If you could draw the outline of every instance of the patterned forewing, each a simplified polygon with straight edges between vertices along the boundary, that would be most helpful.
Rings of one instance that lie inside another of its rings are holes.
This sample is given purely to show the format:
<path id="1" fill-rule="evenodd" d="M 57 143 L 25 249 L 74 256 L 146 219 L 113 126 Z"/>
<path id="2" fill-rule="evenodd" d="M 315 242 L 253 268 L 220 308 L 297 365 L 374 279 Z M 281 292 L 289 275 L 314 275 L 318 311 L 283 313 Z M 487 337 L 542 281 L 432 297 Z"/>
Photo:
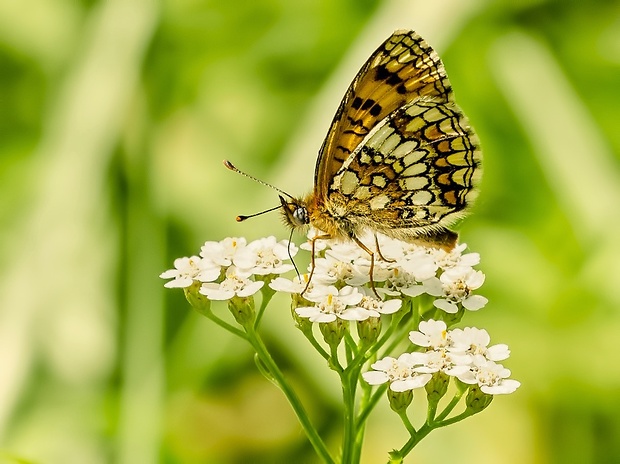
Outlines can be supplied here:
<path id="1" fill-rule="evenodd" d="M 375 51 L 356 76 L 342 101 L 319 153 L 315 173 L 315 195 L 321 200 L 325 200 L 327 189 L 332 179 L 345 161 L 362 141 L 378 123 L 396 110 L 423 96 L 432 97 L 439 101 L 447 102 L 451 100 L 451 88 L 441 61 L 435 52 L 422 38 L 412 31 L 397 31 Z"/>
<path id="2" fill-rule="evenodd" d="M 391 228 L 411 228 L 411 235 L 418 233 L 414 229 L 431 229 L 436 226 L 445 226 L 461 216 L 477 193 L 476 186 L 481 174 L 481 156 L 476 137 L 470 128 L 468 122 L 456 104 L 435 99 L 423 98 L 396 111 L 382 122 L 368 138 L 354 152 L 341 167 L 328 188 L 328 196 L 335 194 L 344 196 L 352 211 L 364 216 L 364 223 L 376 230 Z"/>

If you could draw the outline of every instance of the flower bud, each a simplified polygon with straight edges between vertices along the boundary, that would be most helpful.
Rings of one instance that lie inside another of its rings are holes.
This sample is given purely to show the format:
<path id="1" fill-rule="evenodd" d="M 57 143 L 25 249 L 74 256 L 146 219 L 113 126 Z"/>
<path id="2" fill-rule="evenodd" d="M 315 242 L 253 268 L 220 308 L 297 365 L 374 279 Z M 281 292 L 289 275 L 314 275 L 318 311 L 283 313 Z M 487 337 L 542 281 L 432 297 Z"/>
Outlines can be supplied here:
<path id="1" fill-rule="evenodd" d="M 205 315 L 210 313 L 210 308 L 211 302 L 206 296 L 202 295 L 199 291 L 201 287 L 201 283 L 197 281 L 194 281 L 191 286 L 184 288 L 185 297 L 192 307 L 201 314 Z"/>
<path id="2" fill-rule="evenodd" d="M 297 307 L 306 306 L 302 304 L 300 305 L 298 301 L 297 302 L 295 296 L 300 296 L 294 294 L 292 300 L 291 306 L 291 310 L 292 316 L 296 326 L 303 334 L 307 336 L 311 336 L 312 334 L 313 323 L 307 318 L 299 316 L 295 310 Z"/>
<path id="3" fill-rule="evenodd" d="M 319 324 L 319 327 L 324 339 L 327 344 L 334 348 L 338 346 L 344 335 L 347 327 L 344 321 L 338 318 L 331 322 Z"/>
<path id="4" fill-rule="evenodd" d="M 232 296 L 228 303 L 228 307 L 237 322 L 244 327 L 253 322 L 255 317 L 255 305 L 253 296 L 247 297 Z"/>
<path id="5" fill-rule="evenodd" d="M 439 371 L 434 373 L 430 381 L 425 385 L 425 389 L 427 393 L 427 397 L 429 402 L 437 402 L 446 394 L 449 384 L 450 380 L 450 376 L 449 376 L 443 372 Z"/>
<path id="6" fill-rule="evenodd" d="M 394 412 L 399 413 L 404 412 L 411 403 L 414 395 L 412 390 L 408 390 L 401 392 L 396 392 L 389 388 L 386 391 L 389 402 L 391 408 Z"/>
<path id="7" fill-rule="evenodd" d="M 368 319 L 361 321 L 357 321 L 357 332 L 360 339 L 363 345 L 368 346 L 373 344 L 378 338 L 381 332 L 381 317 L 369 317 Z"/>
<path id="8" fill-rule="evenodd" d="M 465 401 L 467 409 L 475 413 L 481 412 L 483 410 L 490 404 L 494 396 L 483 393 L 480 389 L 478 385 L 474 385 L 470 387 L 470 388 Z"/>

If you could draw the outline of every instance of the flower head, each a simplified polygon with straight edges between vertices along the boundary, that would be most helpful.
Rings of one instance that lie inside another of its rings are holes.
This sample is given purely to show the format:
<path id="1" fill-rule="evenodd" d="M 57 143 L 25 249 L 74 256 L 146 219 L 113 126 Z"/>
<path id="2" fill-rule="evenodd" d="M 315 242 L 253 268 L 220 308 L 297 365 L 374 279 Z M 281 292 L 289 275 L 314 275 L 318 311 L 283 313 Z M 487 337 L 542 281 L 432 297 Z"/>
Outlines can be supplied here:
<path id="1" fill-rule="evenodd" d="M 456 267 L 444 271 L 439 278 L 443 295 L 443 298 L 435 299 L 434 306 L 448 313 L 454 313 L 458 312 L 459 304 L 466 309 L 473 311 L 480 309 L 485 306 L 488 301 L 485 297 L 478 295 L 473 295 L 472 292 L 477 289 L 484 283 L 485 277 L 481 271 L 477 271 L 467 267 Z"/>
<path id="2" fill-rule="evenodd" d="M 227 267 L 231 265 L 236 254 L 241 250 L 245 248 L 247 242 L 245 238 L 232 237 L 228 237 L 218 242 L 214 241 L 207 241 L 201 248 L 200 256 L 207 260 L 220 266 Z"/>
<path id="3" fill-rule="evenodd" d="M 443 372 L 448 375 L 453 376 L 461 375 L 470 370 L 470 357 L 463 355 L 453 353 L 447 350 L 440 350 L 436 351 L 428 351 L 424 353 L 410 353 L 413 354 L 419 355 L 419 364 L 418 371 L 428 373 Z"/>
<path id="4" fill-rule="evenodd" d="M 260 275 L 281 274 L 292 270 L 295 266 L 284 262 L 289 260 L 289 252 L 291 257 L 295 255 L 298 250 L 296 246 L 288 241 L 284 240 L 277 242 L 275 237 L 271 236 L 266 238 L 253 241 L 236 253 L 232 261 L 239 268 L 256 275 Z"/>
<path id="5" fill-rule="evenodd" d="M 243 297 L 248 297 L 254 294 L 260 290 L 265 283 L 262 281 L 254 281 L 249 279 L 250 273 L 246 271 L 239 270 L 235 266 L 231 266 L 227 269 L 225 279 L 219 283 L 204 283 L 200 288 L 199 292 L 211 300 L 226 300 L 230 299 L 234 296 Z"/>
<path id="6" fill-rule="evenodd" d="M 168 270 L 160 274 L 160 278 L 168 279 L 172 278 L 175 279 L 164 284 L 166 288 L 185 288 L 191 286 L 194 281 L 205 282 L 215 281 L 220 276 L 220 267 L 206 260 L 204 260 L 196 256 L 175 259 L 174 263 L 175 269 Z"/>
<path id="7" fill-rule="evenodd" d="M 358 306 L 368 311 L 370 317 L 378 317 L 382 314 L 392 314 L 398 311 L 402 305 L 402 301 L 398 299 L 381 300 L 375 297 L 371 290 L 366 290 Z"/>
<path id="8" fill-rule="evenodd" d="M 512 393 L 520 386 L 520 382 L 508 378 L 511 374 L 510 370 L 501 365 L 487 359 L 481 355 L 474 356 L 471 368 L 467 372 L 457 377 L 463 382 L 469 384 L 479 384 L 481 392 L 491 395 Z"/>
<path id="9" fill-rule="evenodd" d="M 511 355 L 507 345 L 503 344 L 499 344 L 489 347 L 490 337 L 486 330 L 473 327 L 467 327 L 463 329 L 452 329 L 450 336 L 453 344 L 452 351 L 456 352 L 460 352 L 472 355 L 482 355 L 487 359 L 493 361 L 499 361 L 507 359 Z"/>
<path id="10" fill-rule="evenodd" d="M 411 331 L 409 334 L 409 338 L 413 344 L 433 350 L 438 350 L 443 349 L 449 346 L 450 342 L 448 335 L 447 326 L 445 322 L 441 321 L 430 320 L 428 321 L 421 321 L 419 324 L 418 331 Z"/>
<path id="11" fill-rule="evenodd" d="M 281 276 L 274 279 L 269 283 L 269 287 L 276 291 L 287 293 L 298 294 L 302 293 L 308 286 L 307 291 L 311 291 L 314 286 L 312 282 L 308 285 L 309 274 L 303 274 L 300 276 L 295 276 L 292 280 Z"/>
<path id="12" fill-rule="evenodd" d="M 368 317 L 367 312 L 358 306 L 364 295 L 359 292 L 357 288 L 346 286 L 339 290 L 333 286 L 320 286 L 305 294 L 304 297 L 316 305 L 308 307 L 299 307 L 294 310 L 299 316 L 308 318 L 313 322 L 318 322 L 323 323 L 332 322 L 338 318 L 344 320 L 363 320 Z"/>
<path id="13" fill-rule="evenodd" d="M 338 259 L 331 255 L 326 253 L 325 258 L 316 258 L 313 279 L 320 284 L 329 285 L 339 282 L 344 282 L 349 285 L 360 286 L 369 281 L 369 277 L 367 269 L 363 270 L 351 260 L 344 260 Z"/>
<path id="14" fill-rule="evenodd" d="M 379 385 L 389 381 L 389 387 L 392 391 L 401 392 L 423 387 L 433 376 L 429 373 L 423 373 L 416 370 L 416 358 L 412 357 L 410 353 L 403 353 L 399 358 L 385 357 L 371 365 L 373 370 L 361 374 L 365 381 L 371 385 Z"/>

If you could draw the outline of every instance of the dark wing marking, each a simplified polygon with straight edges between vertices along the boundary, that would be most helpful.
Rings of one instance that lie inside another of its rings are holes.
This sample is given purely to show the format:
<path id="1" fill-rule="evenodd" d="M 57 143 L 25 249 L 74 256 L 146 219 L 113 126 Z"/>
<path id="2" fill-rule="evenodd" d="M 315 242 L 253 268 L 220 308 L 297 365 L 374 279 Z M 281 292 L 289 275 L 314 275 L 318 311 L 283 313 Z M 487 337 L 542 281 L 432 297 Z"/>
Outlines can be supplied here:
<path id="1" fill-rule="evenodd" d="M 444 103 L 452 100 L 452 91 L 443 65 L 436 53 L 419 35 L 412 31 L 395 31 L 372 55 L 360 70 L 347 91 L 334 118 L 318 156 L 315 172 L 315 195 L 321 204 L 325 200 L 329 184 L 342 165 L 361 142 L 379 122 L 398 109 L 424 96 L 431 97 Z"/>
<path id="2" fill-rule="evenodd" d="M 413 229 L 408 233 L 401 234 L 413 236 L 420 233 L 420 229 L 430 229 L 444 227 L 462 216 L 477 194 L 476 186 L 481 175 L 481 156 L 477 139 L 464 115 L 455 103 L 425 97 L 396 111 L 380 123 L 339 169 L 328 189 L 328 195 L 338 195 L 350 204 L 349 211 L 359 211 L 364 217 L 363 224 L 379 231 L 392 228 Z"/>

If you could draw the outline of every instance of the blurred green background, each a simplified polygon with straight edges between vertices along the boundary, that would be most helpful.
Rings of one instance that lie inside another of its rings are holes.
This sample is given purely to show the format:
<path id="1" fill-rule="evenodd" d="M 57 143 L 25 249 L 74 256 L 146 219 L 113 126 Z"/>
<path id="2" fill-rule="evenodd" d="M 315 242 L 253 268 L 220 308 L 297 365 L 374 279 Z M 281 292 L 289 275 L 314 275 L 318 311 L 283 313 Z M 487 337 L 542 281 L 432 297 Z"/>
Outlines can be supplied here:
<path id="1" fill-rule="evenodd" d="M 140 463 L 310 463 L 317 462 L 282 395 L 257 372 L 248 348 L 190 310 L 180 291 L 164 291 L 159 273 L 171 267 L 173 258 L 197 253 L 203 241 L 243 235 L 250 240 L 272 234 L 284 239 L 288 234 L 274 213 L 238 225 L 233 218 L 278 204 L 274 192 L 223 169 L 221 159 L 230 158 L 241 168 L 296 195 L 310 191 L 316 154 L 345 89 L 365 59 L 396 28 L 414 28 L 442 55 L 458 99 L 483 142 L 485 174 L 476 210 L 460 227 L 462 241 L 481 254 L 489 305 L 481 312 L 467 315 L 464 324 L 488 328 L 495 343 L 508 343 L 514 355 L 505 363 L 523 386 L 513 395 L 497 398 L 485 413 L 430 435 L 415 451 L 410 462 L 510 463 L 620 463 L 620 247 L 618 239 L 620 228 L 620 3 L 616 1 L 502 1 L 256 0 L 0 0 L 0 459 L 56 464 Z M 338 447 L 338 384 L 293 327 L 286 299 L 276 300 L 265 320 L 266 336 L 334 450 Z M 385 462 L 387 452 L 407 439 L 395 415 L 383 407 L 371 419 L 365 452 L 365 463 Z"/>

